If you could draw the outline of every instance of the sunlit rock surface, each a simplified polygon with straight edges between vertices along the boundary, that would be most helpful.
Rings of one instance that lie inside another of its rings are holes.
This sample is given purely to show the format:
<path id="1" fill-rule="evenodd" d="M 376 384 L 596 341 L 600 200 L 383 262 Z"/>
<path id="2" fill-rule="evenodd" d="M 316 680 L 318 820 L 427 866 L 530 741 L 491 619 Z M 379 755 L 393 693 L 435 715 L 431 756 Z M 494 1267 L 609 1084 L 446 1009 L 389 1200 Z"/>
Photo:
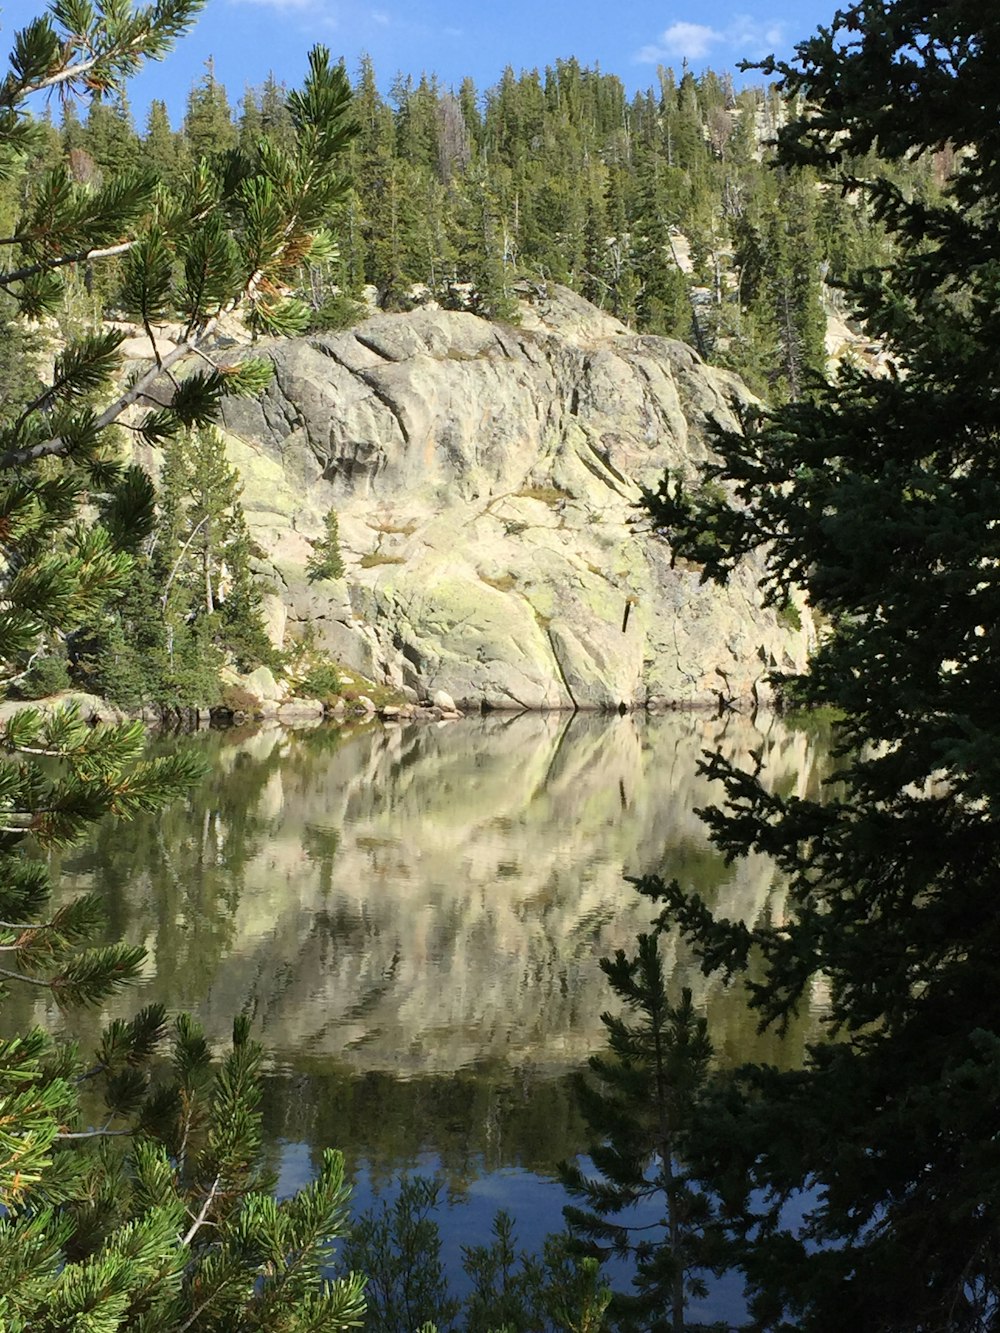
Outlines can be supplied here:
<path id="1" fill-rule="evenodd" d="M 672 562 L 668 541 L 653 536 L 635 507 L 642 485 L 655 486 L 665 469 L 692 478 L 715 426 L 732 427 L 748 393 L 734 376 L 706 366 L 688 346 L 667 339 L 636 335 L 565 288 L 554 287 L 524 305 L 521 327 L 499 326 L 467 313 L 425 308 L 403 315 L 380 315 L 347 332 L 278 343 L 264 350 L 276 367 L 272 384 L 260 400 L 226 400 L 227 449 L 245 479 L 244 503 L 255 536 L 268 553 L 283 609 L 271 619 L 288 636 L 310 627 L 319 644 L 355 669 L 429 695 L 443 688 L 463 706 L 530 709 L 714 703 L 719 697 L 765 696 L 768 668 L 800 666 L 808 643 L 761 606 L 755 566 L 738 570 L 725 590 L 700 584 L 697 571 Z M 337 510 L 347 573 L 343 581 L 308 584 L 303 570 L 329 508 Z"/>

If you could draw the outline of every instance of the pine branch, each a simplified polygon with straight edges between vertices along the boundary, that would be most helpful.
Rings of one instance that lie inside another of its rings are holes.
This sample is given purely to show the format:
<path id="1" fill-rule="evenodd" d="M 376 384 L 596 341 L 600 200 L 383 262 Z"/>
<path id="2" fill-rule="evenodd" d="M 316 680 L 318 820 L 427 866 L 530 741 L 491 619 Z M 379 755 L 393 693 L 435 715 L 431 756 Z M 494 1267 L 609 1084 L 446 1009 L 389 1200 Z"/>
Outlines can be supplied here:
<path id="1" fill-rule="evenodd" d="M 163 359 L 160 365 L 155 365 L 98 415 L 94 423 L 95 429 L 99 431 L 114 423 L 123 412 L 142 398 L 146 397 L 158 377 L 194 350 L 194 339 L 180 344 Z M 65 455 L 72 447 L 71 442 L 62 437 L 56 436 L 27 447 L 8 451 L 0 456 L 0 472 L 21 467 L 48 457 Z M 207 338 L 217 325 L 218 320 L 214 317 L 199 331 L 198 340 Z"/>
<path id="2" fill-rule="evenodd" d="M 71 65 L 67 65 L 44 78 L 20 85 L 15 94 L 18 100 L 23 100 L 37 93 L 52 89 L 74 80 L 80 79 L 106 58 L 105 53 L 98 53 Z"/>

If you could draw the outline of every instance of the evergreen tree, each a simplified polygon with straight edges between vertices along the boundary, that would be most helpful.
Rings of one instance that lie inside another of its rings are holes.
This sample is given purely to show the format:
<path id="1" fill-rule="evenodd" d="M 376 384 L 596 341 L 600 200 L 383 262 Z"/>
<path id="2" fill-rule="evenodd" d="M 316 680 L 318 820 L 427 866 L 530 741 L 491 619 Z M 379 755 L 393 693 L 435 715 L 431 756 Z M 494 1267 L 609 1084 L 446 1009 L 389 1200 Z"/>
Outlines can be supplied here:
<path id="1" fill-rule="evenodd" d="M 320 538 L 310 540 L 313 551 L 307 562 L 307 573 L 310 581 L 321 579 L 330 579 L 335 580 L 343 577 L 345 571 L 340 547 L 338 515 L 332 507 L 327 512 L 324 518 L 324 531 Z"/>
<path id="2" fill-rule="evenodd" d="M 238 131 L 240 149 L 245 152 L 253 152 L 263 135 L 263 119 L 256 90 L 247 85 L 242 100 Z"/>
<path id="3" fill-rule="evenodd" d="M 463 118 L 471 143 L 477 147 L 480 143 L 482 132 L 482 120 L 478 95 L 474 82 L 470 77 L 466 77 L 461 83 L 459 91 L 459 101 Z"/>
<path id="4" fill-rule="evenodd" d="M 501 196 L 491 185 L 491 177 L 484 169 L 467 177 L 466 190 L 460 204 L 459 274 L 461 279 L 473 284 L 472 305 L 476 313 L 492 319 L 510 319 L 516 312 L 516 302 L 511 292 L 513 230 Z M 492 179 L 496 180 L 499 173 L 493 173 Z"/>
<path id="5" fill-rule="evenodd" d="M 586 1204 L 563 1209 L 571 1232 L 582 1252 L 597 1257 L 629 1257 L 635 1261 L 634 1295 L 616 1294 L 610 1308 L 620 1327 L 650 1333 L 684 1333 L 687 1295 L 704 1293 L 704 1284 L 692 1271 L 708 1266 L 707 1228 L 712 1216 L 710 1202 L 688 1175 L 682 1161 L 686 1141 L 696 1117 L 712 1051 L 705 1020 L 694 1015 L 690 991 L 685 989 L 677 1006 L 669 1003 L 656 936 L 640 935 L 636 955 L 630 958 L 621 950 L 600 962 L 612 989 L 634 1020 L 603 1013 L 611 1058 L 596 1055 L 589 1060 L 595 1081 L 581 1084 L 581 1109 L 598 1139 L 588 1152 L 597 1175 L 589 1175 L 578 1164 L 563 1164 L 560 1174 L 568 1191 Z M 662 1212 L 652 1224 L 645 1213 L 629 1221 L 628 1210 L 651 1200 Z"/>
<path id="6" fill-rule="evenodd" d="M 395 309 L 406 301 L 411 285 L 418 280 L 411 263 L 414 234 L 421 222 L 417 200 L 414 196 L 415 174 L 396 154 L 396 134 L 392 111 L 379 96 L 371 59 L 363 56 L 356 87 L 356 104 L 359 132 L 352 159 L 352 168 L 361 209 L 361 236 L 363 245 L 365 279 L 376 287 L 380 306 Z"/>
<path id="7" fill-rule="evenodd" d="M 285 151 L 294 150 L 295 134 L 295 126 L 287 102 L 287 89 L 276 81 L 273 73 L 269 73 L 261 90 L 259 102 L 262 134 Z"/>
<path id="8" fill-rule="evenodd" d="M 841 12 L 786 65 L 768 64 L 799 111 L 779 133 L 779 159 L 809 165 L 862 191 L 890 231 L 897 255 L 889 271 L 869 273 L 853 290 L 860 314 L 892 359 L 888 375 L 850 366 L 815 395 L 720 437 L 707 491 L 665 484 L 646 503 L 678 554 L 703 561 L 707 577 L 723 579 L 742 553 L 763 551 L 767 596 L 780 605 L 797 585 L 829 624 L 808 674 L 784 683 L 790 696 L 840 713 L 840 787 L 821 802 L 768 791 L 757 768 L 746 772 L 716 756 L 705 768 L 724 785 L 726 804 L 706 815 L 716 844 L 732 858 L 755 850 L 772 856 L 789 881 L 785 919 L 760 927 L 718 919 L 685 887 L 648 879 L 642 887 L 667 901 L 663 920 L 690 935 L 707 968 L 747 974 L 750 1000 L 765 1024 L 782 1024 L 803 1002 L 811 977 L 827 978 L 835 1042 L 812 1048 L 801 1072 L 752 1066 L 735 1074 L 705 1125 L 701 1159 L 725 1202 L 753 1297 L 754 1327 L 813 1330 L 984 1330 L 996 1327 L 1000 1298 L 1000 1113 L 996 1093 L 1000 1056 L 996 872 L 1000 857 L 996 634 L 1000 460 L 997 448 L 998 310 L 1000 18 L 982 6 L 865 0 Z M 906 192 L 894 173 L 947 141 L 955 153 L 941 196 Z M 799 1221 L 782 1208 L 795 1191 L 807 1191 L 808 1209 Z M 858 182 L 852 165 L 867 156 L 872 174 Z"/>
<path id="9" fill-rule="evenodd" d="M 261 1167 L 259 1084 L 261 1057 L 242 1018 L 234 1026 L 232 1049 L 214 1076 L 205 1037 L 185 1018 L 173 1030 L 170 1065 L 153 1068 L 153 1056 L 171 1037 L 162 1009 L 152 1007 L 108 1029 L 91 1060 L 38 1029 L 0 1041 L 0 1325 L 12 1333 L 165 1328 L 338 1329 L 356 1325 L 363 1309 L 360 1279 L 321 1280 L 330 1239 L 344 1228 L 346 1197 L 341 1159 L 329 1153 L 313 1185 L 279 1204 Z M 163 392 L 168 370 L 201 344 L 221 308 L 282 310 L 273 286 L 307 253 L 316 227 L 325 219 L 336 188 L 320 177 L 345 145 L 346 88 L 323 54 L 314 53 L 305 90 L 289 99 L 300 137 L 295 191 L 273 157 L 257 163 L 234 195 L 206 169 L 199 171 L 200 194 L 169 207 L 161 195 L 153 223 L 153 182 L 142 175 L 117 175 L 84 190 L 62 169 L 39 179 L 5 245 L 0 290 L 27 316 L 58 309 L 61 274 L 79 264 L 126 254 L 131 299 L 147 324 L 179 303 L 186 323 L 185 344 L 123 390 L 115 386 L 120 334 L 97 329 L 65 345 L 41 391 L 21 384 L 23 401 L 0 417 L 0 587 L 0 682 L 6 690 L 45 640 L 63 639 L 96 620 L 129 585 L 154 518 L 149 480 L 120 465 L 110 429 L 131 405 L 152 406 L 136 427 L 153 442 L 208 419 L 222 394 L 261 385 L 260 366 L 201 368 Z M 102 905 L 93 893 L 52 908 L 46 852 L 71 842 L 102 817 L 154 810 L 190 788 L 198 768 L 187 755 L 147 760 L 138 723 L 91 729 L 73 709 L 19 712 L 0 725 L 0 979 L 5 987 L 27 986 L 66 1005 L 97 1003 L 141 974 L 144 952 L 123 942 L 93 948 Z M 110 2 L 69 10 L 60 4 L 16 34 L 11 69 L 0 87 L 0 160 L 6 168 L 31 149 L 36 133 L 24 110 L 26 98 L 51 88 L 122 95 L 123 80 L 147 58 L 163 56 L 197 11 L 197 0 L 164 0 L 140 10 Z M 182 245 L 176 288 L 172 245 Z"/>
<path id="10" fill-rule="evenodd" d="M 631 226 L 635 273 L 638 284 L 635 314 L 637 327 L 642 331 L 685 339 L 692 330 L 692 311 L 686 280 L 677 263 L 670 219 L 678 217 L 678 207 L 670 199 L 670 178 L 679 175 L 655 160 L 640 187 L 639 211 Z"/>
<path id="11" fill-rule="evenodd" d="M 74 150 L 83 146 L 85 130 L 80 120 L 75 101 L 67 98 L 62 102 L 60 110 L 61 119 L 60 128 L 61 141 L 64 153 L 68 154 Z"/>
<path id="12" fill-rule="evenodd" d="M 225 87 L 215 79 L 213 59 L 209 58 L 202 78 L 191 90 L 188 97 L 183 129 L 187 146 L 195 159 L 213 156 L 235 146 L 237 135 Z"/>
<path id="13" fill-rule="evenodd" d="M 237 471 L 226 462 L 223 438 L 212 429 L 201 429 L 170 440 L 164 451 L 159 508 L 151 563 L 166 640 L 168 691 L 181 687 L 178 702 L 211 703 L 218 689 L 218 666 L 228 657 L 239 670 L 248 670 L 274 657 L 261 616 L 261 590 L 250 563 L 261 554 L 251 539 L 240 502 L 241 486 Z"/>
<path id="14" fill-rule="evenodd" d="M 640 282 L 637 276 L 632 235 L 628 218 L 628 179 L 625 171 L 618 169 L 609 172 L 606 202 L 609 236 L 605 254 L 604 270 L 608 289 L 608 305 L 613 314 L 626 323 L 634 323 Z"/>
<path id="15" fill-rule="evenodd" d="M 142 158 L 161 181 L 174 185 L 180 161 L 180 149 L 177 138 L 171 127 L 165 103 L 155 98 L 150 105 L 142 148 Z"/>
<path id="16" fill-rule="evenodd" d="M 136 161 L 138 142 L 127 103 L 123 98 L 113 103 L 93 101 L 90 106 L 82 137 L 82 145 L 105 176 L 119 175 L 130 168 Z"/>

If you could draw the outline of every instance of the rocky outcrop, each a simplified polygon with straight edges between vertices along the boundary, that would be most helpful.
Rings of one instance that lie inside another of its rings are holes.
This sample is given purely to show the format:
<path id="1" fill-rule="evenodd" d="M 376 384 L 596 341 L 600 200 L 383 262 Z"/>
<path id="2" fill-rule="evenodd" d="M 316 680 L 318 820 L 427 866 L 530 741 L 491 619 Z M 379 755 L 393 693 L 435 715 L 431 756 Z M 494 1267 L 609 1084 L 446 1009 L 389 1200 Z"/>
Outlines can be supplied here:
<path id="1" fill-rule="evenodd" d="M 749 395 L 736 378 L 702 363 L 692 350 L 676 341 L 634 334 L 569 291 L 556 287 L 526 303 L 520 328 L 495 325 L 467 313 L 424 308 L 406 315 L 377 315 L 349 332 L 273 344 L 274 382 L 259 400 L 229 400 L 226 410 L 227 449 L 245 479 L 244 505 L 256 538 L 268 553 L 281 604 L 271 606 L 270 624 L 287 636 L 310 628 L 319 645 L 359 672 L 429 697 L 443 689 L 462 707 L 562 708 L 702 704 L 755 693 L 769 667 L 800 665 L 808 643 L 761 606 L 755 568 L 743 568 L 723 591 L 700 583 L 697 570 L 672 565 L 667 541 L 650 533 L 635 505 L 641 484 L 653 485 L 666 468 L 689 475 L 706 455 L 711 425 L 734 426 L 734 408 Z M 305 563 L 330 506 L 338 512 L 346 576 L 337 582 L 306 582 Z"/>

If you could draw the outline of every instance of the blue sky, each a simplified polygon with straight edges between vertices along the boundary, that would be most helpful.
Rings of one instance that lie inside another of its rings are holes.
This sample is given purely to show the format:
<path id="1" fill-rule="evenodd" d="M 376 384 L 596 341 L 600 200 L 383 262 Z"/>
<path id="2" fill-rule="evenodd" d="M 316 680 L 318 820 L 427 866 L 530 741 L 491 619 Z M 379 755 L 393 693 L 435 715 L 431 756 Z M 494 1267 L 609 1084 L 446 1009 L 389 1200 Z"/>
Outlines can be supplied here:
<path id="1" fill-rule="evenodd" d="M 794 45 L 830 19 L 838 0 L 678 0 L 677 4 L 645 0 L 411 0 L 209 0 L 195 28 L 163 63 L 153 67 L 133 85 L 132 100 L 140 122 L 150 97 L 163 97 L 176 125 L 190 87 L 201 75 L 209 56 L 235 103 L 247 85 L 260 85 L 271 71 L 290 86 L 301 79 L 308 47 L 320 41 L 345 60 L 352 75 L 363 52 L 371 54 L 381 88 L 387 91 L 397 70 L 407 74 L 436 73 L 446 87 L 471 74 L 481 91 L 496 82 L 504 67 L 540 69 L 570 55 L 620 77 L 631 91 L 654 82 L 657 62 L 679 69 L 685 56 L 696 71 L 709 64 L 717 70 L 733 69 L 740 58 L 757 58 L 771 51 L 789 55 Z M 40 10 L 34 0 L 0 0 L 0 18 L 6 39 Z"/>

